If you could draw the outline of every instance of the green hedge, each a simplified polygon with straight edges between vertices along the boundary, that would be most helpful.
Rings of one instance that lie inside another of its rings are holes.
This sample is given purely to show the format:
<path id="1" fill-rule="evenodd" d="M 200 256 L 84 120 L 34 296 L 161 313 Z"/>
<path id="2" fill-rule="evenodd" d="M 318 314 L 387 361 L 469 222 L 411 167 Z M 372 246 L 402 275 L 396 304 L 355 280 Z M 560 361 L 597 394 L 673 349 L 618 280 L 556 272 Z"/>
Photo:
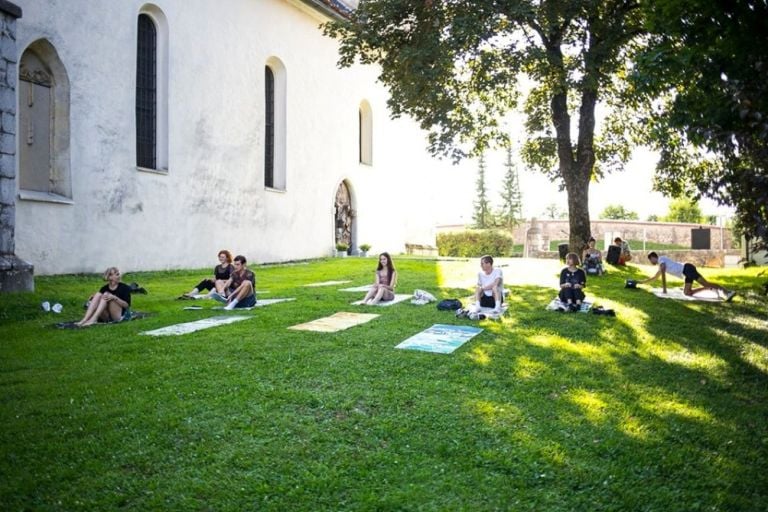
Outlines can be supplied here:
<path id="1" fill-rule="evenodd" d="M 437 239 L 438 252 L 440 256 L 463 257 L 479 257 L 486 254 L 507 257 L 515 255 L 515 247 L 512 237 L 502 232 L 491 230 L 479 230 L 477 231 L 467 231 L 456 233 L 444 233 L 438 234 Z"/>

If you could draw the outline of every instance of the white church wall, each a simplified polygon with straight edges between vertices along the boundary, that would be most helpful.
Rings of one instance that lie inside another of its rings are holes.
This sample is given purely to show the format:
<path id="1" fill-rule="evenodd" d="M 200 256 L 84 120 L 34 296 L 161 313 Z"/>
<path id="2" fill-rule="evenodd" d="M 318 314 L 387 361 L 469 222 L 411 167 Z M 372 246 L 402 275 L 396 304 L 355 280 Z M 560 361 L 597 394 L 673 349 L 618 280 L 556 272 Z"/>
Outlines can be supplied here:
<path id="1" fill-rule="evenodd" d="M 137 171 L 135 155 L 135 103 L 136 19 L 144 2 L 17 0 L 25 15 L 18 23 L 18 46 L 20 53 L 37 39 L 46 38 L 56 49 L 68 73 L 71 91 L 70 134 L 73 205 L 17 200 L 16 248 L 19 256 L 33 263 L 39 274 L 99 271 L 109 265 L 119 265 L 124 271 L 209 266 L 219 249 L 226 248 L 258 263 L 328 256 L 334 244 L 333 207 L 336 188 L 343 179 L 349 182 L 357 215 L 356 243 L 370 243 L 375 251 L 401 252 L 406 242 L 433 243 L 435 185 L 449 163 L 432 160 L 426 155 L 424 134 L 410 121 L 388 119 L 385 90 L 375 83 L 376 71 L 370 68 L 337 69 L 337 45 L 316 29 L 321 19 L 289 2 L 277 0 L 233 0 L 214 10 L 207 0 L 172 0 L 155 2 L 166 18 L 169 32 L 169 149 L 167 174 Z M 286 67 L 286 108 L 285 191 L 264 188 L 264 65 L 275 57 Z M 373 119 L 373 166 L 358 163 L 358 110 L 361 100 L 370 102 Z"/>

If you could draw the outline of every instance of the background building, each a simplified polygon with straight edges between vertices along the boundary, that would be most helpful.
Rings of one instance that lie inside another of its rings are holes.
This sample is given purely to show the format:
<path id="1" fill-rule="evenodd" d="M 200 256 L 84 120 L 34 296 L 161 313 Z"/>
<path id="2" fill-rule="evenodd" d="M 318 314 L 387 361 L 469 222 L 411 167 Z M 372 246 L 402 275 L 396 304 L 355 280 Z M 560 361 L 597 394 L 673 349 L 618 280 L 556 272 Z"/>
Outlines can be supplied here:
<path id="1" fill-rule="evenodd" d="M 336 41 L 323 36 L 318 26 L 355 3 L 336 0 L 164 0 L 151 3 L 128 0 L 17 0 L 24 14 L 17 22 L 18 69 L 16 255 L 34 265 L 38 274 L 99 271 L 111 264 L 129 271 L 209 266 L 219 249 L 226 248 L 259 263 L 328 256 L 338 240 L 372 244 L 372 251 L 402 252 L 406 243 L 434 244 L 435 209 L 440 189 L 434 184 L 456 170 L 448 162 L 431 159 L 425 151 L 425 134 L 409 119 L 391 120 L 386 105 L 387 91 L 376 82 L 377 68 L 359 66 L 339 70 Z"/>

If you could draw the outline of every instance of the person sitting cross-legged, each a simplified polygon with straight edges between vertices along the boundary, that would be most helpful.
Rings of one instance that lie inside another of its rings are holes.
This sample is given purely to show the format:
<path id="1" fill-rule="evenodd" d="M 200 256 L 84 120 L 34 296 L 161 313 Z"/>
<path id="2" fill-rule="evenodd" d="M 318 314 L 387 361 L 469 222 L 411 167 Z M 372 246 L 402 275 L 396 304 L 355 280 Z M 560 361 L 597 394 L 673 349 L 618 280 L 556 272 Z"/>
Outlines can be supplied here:
<path id="1" fill-rule="evenodd" d="M 501 269 L 494 268 L 492 256 L 486 255 L 481 257 L 481 270 L 478 274 L 478 279 L 475 292 L 476 306 L 480 308 L 493 308 L 495 313 L 500 313 L 503 300 L 503 275 Z"/>
<path id="2" fill-rule="evenodd" d="M 375 274 L 374 282 L 362 302 L 367 305 L 375 305 L 382 301 L 392 301 L 395 297 L 394 291 L 397 283 L 397 274 L 390 256 L 388 252 L 382 252 L 379 257 L 379 262 Z"/>
<path id="3" fill-rule="evenodd" d="M 583 290 L 586 285 L 586 275 L 583 269 L 579 268 L 579 256 L 575 253 L 569 253 L 566 257 L 566 262 L 567 266 L 563 268 L 560 274 L 560 284 L 559 299 L 568 306 L 569 310 L 575 312 L 580 310 L 581 305 L 585 298 L 585 295 Z"/>
<path id="4" fill-rule="evenodd" d="M 229 279 L 225 284 L 225 289 L 231 290 L 228 296 L 227 304 L 224 309 L 228 310 L 232 310 L 236 308 L 246 308 L 255 306 L 256 302 L 255 289 L 255 274 L 246 267 L 247 259 L 241 255 L 237 255 L 234 259 L 233 264 L 234 268 Z"/>

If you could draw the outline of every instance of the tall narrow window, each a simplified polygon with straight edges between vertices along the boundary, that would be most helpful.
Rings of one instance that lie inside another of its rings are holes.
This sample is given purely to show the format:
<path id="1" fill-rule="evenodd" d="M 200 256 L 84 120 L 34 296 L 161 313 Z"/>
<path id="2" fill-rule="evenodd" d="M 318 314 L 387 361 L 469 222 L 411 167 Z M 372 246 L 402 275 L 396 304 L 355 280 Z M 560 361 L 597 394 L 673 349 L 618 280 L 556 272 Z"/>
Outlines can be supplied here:
<path id="1" fill-rule="evenodd" d="M 372 110 L 368 101 L 364 100 L 359 104 L 358 131 L 359 163 L 372 166 Z"/>
<path id="2" fill-rule="evenodd" d="M 265 161 L 264 165 L 265 187 L 274 188 L 274 161 L 275 131 L 275 80 L 273 72 L 269 66 L 265 66 Z"/>
<path id="3" fill-rule="evenodd" d="M 147 14 L 139 14 L 138 19 L 138 33 L 136 91 L 136 150 L 137 166 L 150 169 L 157 169 L 157 133 L 156 129 L 157 101 L 157 32 L 154 22 Z"/>

